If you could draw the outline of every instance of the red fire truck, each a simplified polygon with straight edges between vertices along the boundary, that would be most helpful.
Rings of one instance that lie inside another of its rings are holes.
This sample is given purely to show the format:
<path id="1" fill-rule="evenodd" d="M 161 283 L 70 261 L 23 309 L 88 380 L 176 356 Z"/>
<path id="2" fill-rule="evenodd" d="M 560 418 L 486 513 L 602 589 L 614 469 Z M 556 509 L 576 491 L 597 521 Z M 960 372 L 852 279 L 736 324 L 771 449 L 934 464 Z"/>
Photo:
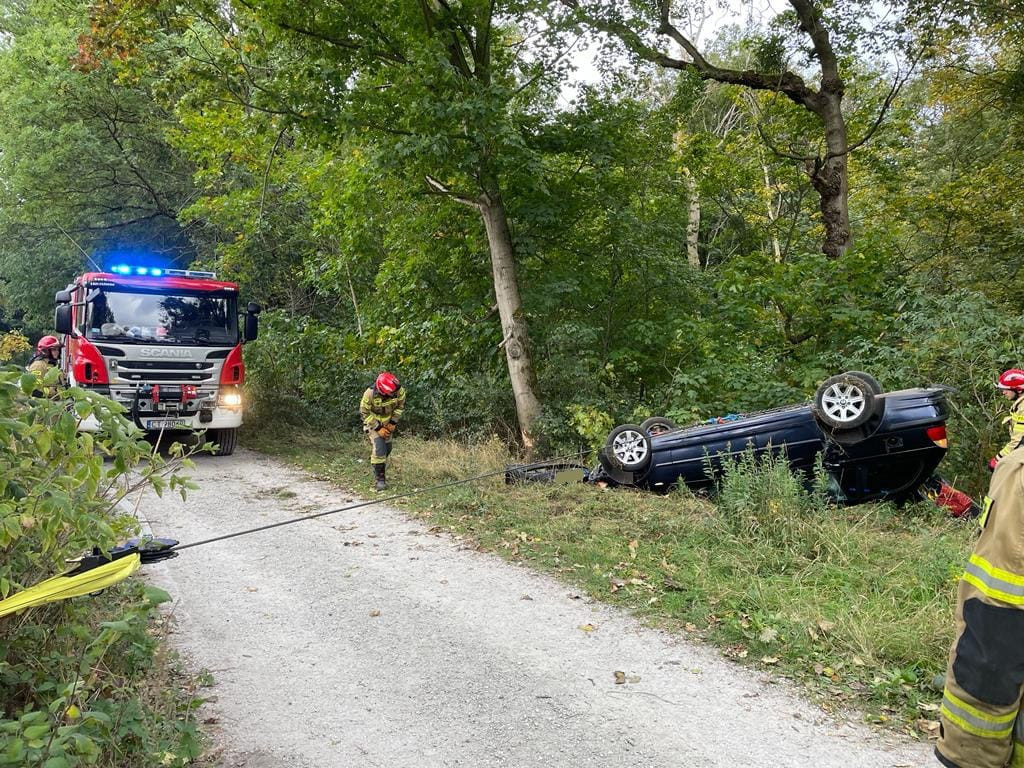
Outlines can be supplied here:
<path id="1" fill-rule="evenodd" d="M 238 427 L 242 424 L 244 368 L 241 345 L 258 337 L 259 304 L 248 303 L 240 331 L 237 284 L 218 281 L 212 272 L 118 265 L 105 272 L 84 273 L 56 295 L 55 327 L 64 340 L 61 364 L 70 384 L 99 392 L 124 405 L 136 425 L 149 433 L 176 430 L 206 430 L 208 440 L 218 445 L 218 455 L 230 455 L 236 447 Z M 82 429 L 97 429 L 97 423 L 83 423 Z"/>

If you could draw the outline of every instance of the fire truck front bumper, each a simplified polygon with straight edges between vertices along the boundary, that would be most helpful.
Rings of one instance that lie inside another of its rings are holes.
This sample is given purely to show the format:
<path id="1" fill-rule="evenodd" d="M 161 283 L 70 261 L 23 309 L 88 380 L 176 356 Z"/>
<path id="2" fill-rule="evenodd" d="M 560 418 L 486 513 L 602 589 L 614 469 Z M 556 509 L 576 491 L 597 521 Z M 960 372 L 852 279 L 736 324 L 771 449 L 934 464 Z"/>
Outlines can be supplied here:
<path id="1" fill-rule="evenodd" d="M 193 414 L 162 413 L 158 414 L 142 413 L 138 415 L 138 425 L 147 432 L 174 431 L 178 430 L 189 431 L 196 431 L 212 429 L 238 428 L 242 423 L 242 408 L 219 407 L 205 409 Z M 81 421 L 78 431 L 93 432 L 100 432 L 100 423 L 91 415 Z M 126 416 L 131 421 L 133 417 L 129 412 Z"/>

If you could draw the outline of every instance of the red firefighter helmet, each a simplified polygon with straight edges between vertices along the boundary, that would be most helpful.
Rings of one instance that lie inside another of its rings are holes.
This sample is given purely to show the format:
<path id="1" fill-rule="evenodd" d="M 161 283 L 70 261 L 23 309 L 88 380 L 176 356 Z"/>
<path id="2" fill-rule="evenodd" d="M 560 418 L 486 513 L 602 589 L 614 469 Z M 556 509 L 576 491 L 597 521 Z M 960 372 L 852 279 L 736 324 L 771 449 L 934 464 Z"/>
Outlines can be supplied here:
<path id="1" fill-rule="evenodd" d="M 42 353 L 48 350 L 60 347 L 60 341 L 55 336 L 47 335 L 40 338 L 36 345 L 37 352 Z"/>
<path id="2" fill-rule="evenodd" d="M 399 380 L 392 374 L 386 371 L 380 373 L 376 379 L 375 384 L 375 388 L 380 394 L 387 395 L 392 395 L 399 389 L 400 385 Z"/>
<path id="3" fill-rule="evenodd" d="M 999 376 L 996 386 L 1000 389 L 1018 392 L 1024 390 L 1024 370 L 1018 369 L 1008 369 Z"/>

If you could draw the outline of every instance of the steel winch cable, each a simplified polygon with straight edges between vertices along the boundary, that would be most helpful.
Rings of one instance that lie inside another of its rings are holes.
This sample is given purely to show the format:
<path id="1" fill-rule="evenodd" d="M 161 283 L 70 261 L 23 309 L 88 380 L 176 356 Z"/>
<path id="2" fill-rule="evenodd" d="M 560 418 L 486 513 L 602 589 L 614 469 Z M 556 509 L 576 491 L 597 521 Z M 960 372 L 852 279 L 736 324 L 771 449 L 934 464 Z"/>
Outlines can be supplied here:
<path id="1" fill-rule="evenodd" d="M 175 552 L 216 542 L 260 532 L 347 511 L 384 503 L 467 484 L 499 475 L 504 475 L 510 470 L 506 468 L 456 480 L 385 497 L 363 501 L 341 507 L 239 531 L 184 544 L 179 544 L 168 548 L 167 552 Z M 580 458 L 590 451 L 579 451 L 579 452 L 538 462 L 540 464 L 554 464 Z"/>

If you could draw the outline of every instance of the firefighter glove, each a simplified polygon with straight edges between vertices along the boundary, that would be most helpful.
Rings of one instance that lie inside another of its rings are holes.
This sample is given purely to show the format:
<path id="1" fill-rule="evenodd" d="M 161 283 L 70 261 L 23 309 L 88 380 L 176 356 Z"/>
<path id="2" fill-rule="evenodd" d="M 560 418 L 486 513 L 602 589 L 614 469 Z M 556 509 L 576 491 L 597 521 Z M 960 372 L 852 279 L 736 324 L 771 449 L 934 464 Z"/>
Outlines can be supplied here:
<path id="1" fill-rule="evenodd" d="M 379 435 L 383 438 L 386 439 L 390 438 L 394 431 L 396 425 L 392 422 L 388 422 L 384 424 L 377 430 Z"/>

